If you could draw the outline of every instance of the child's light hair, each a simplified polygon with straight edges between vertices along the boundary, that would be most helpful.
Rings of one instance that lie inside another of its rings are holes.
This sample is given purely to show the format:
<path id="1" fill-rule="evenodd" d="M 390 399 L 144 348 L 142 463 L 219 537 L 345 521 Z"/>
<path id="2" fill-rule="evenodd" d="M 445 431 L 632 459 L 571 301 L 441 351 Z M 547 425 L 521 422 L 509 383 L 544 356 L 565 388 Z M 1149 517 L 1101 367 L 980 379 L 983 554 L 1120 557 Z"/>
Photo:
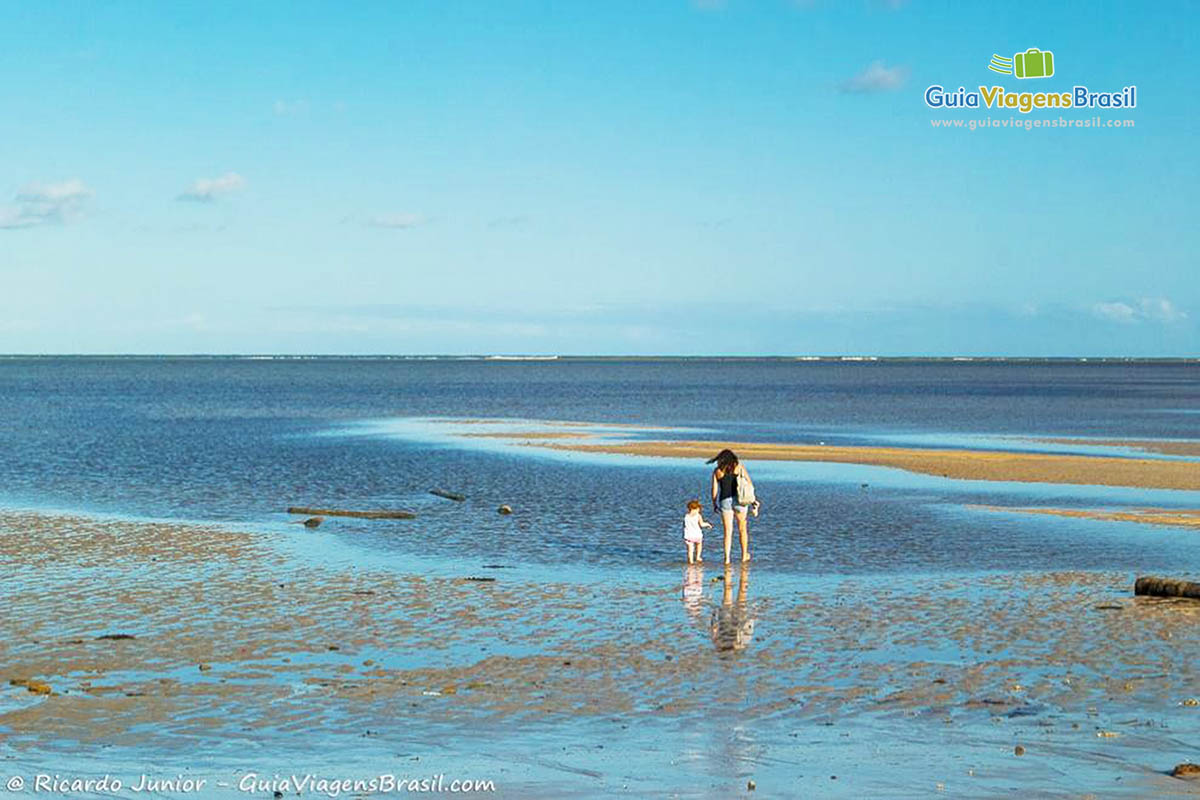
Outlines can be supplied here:
<path id="1" fill-rule="evenodd" d="M 695 510 L 699 510 L 701 507 L 701 503 L 697 500 L 693 499 L 688 502 L 687 507 L 689 511 Z"/>

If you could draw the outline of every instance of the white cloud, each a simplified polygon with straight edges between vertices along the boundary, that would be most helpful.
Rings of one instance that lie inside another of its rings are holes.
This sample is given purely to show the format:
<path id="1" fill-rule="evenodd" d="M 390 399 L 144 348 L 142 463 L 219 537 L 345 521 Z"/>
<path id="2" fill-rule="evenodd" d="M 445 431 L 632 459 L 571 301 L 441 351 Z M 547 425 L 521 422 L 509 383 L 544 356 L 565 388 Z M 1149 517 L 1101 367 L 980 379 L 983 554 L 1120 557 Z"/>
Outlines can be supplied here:
<path id="1" fill-rule="evenodd" d="M 20 206 L 10 205 L 6 206 L 0 206 L 0 229 L 15 229 L 29 227 L 39 224 L 46 220 L 37 217 L 25 214 Z"/>
<path id="2" fill-rule="evenodd" d="M 368 224 L 374 227 L 397 229 L 408 229 L 423 224 L 426 220 L 422 215 L 410 213 L 392 213 L 372 216 L 368 220 Z"/>
<path id="3" fill-rule="evenodd" d="M 83 205 L 94 193 L 79 178 L 56 183 L 31 183 L 20 189 L 15 196 L 15 203 L 0 207 L 0 229 L 10 229 L 25 228 L 45 224 L 70 222 L 81 214 Z"/>
<path id="4" fill-rule="evenodd" d="M 1137 313 L 1133 307 L 1125 303 L 1119 302 L 1096 303 L 1092 310 L 1095 315 L 1108 320 L 1119 322 L 1132 322 L 1136 321 Z"/>
<path id="5" fill-rule="evenodd" d="M 1176 322 L 1187 318 L 1187 313 L 1176 307 L 1171 301 L 1164 298 L 1143 298 L 1139 304 L 1139 309 L 1145 318 L 1166 323 Z"/>
<path id="6" fill-rule="evenodd" d="M 18 201 L 41 203 L 64 204 L 81 201 L 89 197 L 94 193 L 79 179 L 72 179 L 59 183 L 32 183 L 23 188 L 17 195 Z"/>
<path id="7" fill-rule="evenodd" d="M 306 113 L 309 109 L 309 104 L 307 100 L 298 100 L 290 101 L 282 99 L 277 99 L 273 105 L 273 110 L 276 115 L 283 116 L 302 114 Z"/>
<path id="8" fill-rule="evenodd" d="M 852 78 L 844 82 L 841 86 L 842 91 L 852 93 L 869 93 L 891 91 L 901 88 L 907 79 L 909 71 L 907 67 L 899 66 L 888 67 L 881 61 L 875 61 L 860 73 Z"/>
<path id="9" fill-rule="evenodd" d="M 1092 308 L 1093 314 L 1103 319 L 1116 322 L 1129 324 L 1150 321 L 1168 324 L 1187 319 L 1188 315 L 1166 298 L 1143 298 L 1135 303 L 1129 303 L 1117 301 L 1097 303 Z"/>
<path id="10" fill-rule="evenodd" d="M 503 216 L 492 219 L 488 223 L 488 228 L 506 228 L 523 226 L 530 222 L 531 218 L 527 215 L 519 214 L 514 215 Z"/>
<path id="11" fill-rule="evenodd" d="M 245 178 L 236 173 L 230 172 L 216 178 L 201 178 L 196 180 L 192 186 L 177 196 L 177 200 L 197 202 L 212 202 L 220 197 L 242 189 L 246 184 Z"/>

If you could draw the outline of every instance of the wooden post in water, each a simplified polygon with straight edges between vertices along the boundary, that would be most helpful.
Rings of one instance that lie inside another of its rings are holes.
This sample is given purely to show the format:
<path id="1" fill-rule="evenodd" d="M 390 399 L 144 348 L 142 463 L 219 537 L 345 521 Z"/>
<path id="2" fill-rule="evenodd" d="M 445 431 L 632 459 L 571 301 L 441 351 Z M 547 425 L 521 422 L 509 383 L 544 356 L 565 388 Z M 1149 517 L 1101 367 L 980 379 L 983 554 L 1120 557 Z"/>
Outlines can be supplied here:
<path id="1" fill-rule="evenodd" d="M 319 516 L 328 516 L 373 519 L 412 519 L 416 517 L 414 513 L 401 510 L 373 510 L 361 511 L 304 507 L 289 507 L 286 513 Z"/>

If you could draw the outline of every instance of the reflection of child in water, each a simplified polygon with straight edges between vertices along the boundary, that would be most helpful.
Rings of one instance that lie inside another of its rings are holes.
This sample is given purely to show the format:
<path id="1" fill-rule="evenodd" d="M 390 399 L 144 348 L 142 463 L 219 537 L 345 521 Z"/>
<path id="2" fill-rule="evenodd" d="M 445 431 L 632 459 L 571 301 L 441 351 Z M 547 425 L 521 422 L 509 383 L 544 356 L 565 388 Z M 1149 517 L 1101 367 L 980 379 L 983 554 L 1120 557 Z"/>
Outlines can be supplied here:
<path id="1" fill-rule="evenodd" d="M 697 500 L 690 500 L 687 505 L 688 511 L 684 518 L 683 531 L 683 536 L 687 549 L 687 558 L 689 564 L 703 563 L 702 555 L 703 535 L 703 528 L 712 528 L 712 525 L 704 520 L 701 513 L 701 503 Z"/>
<path id="2" fill-rule="evenodd" d="M 689 565 L 685 570 L 685 577 L 682 589 L 682 601 L 688 616 L 697 622 L 702 624 L 702 616 L 704 589 L 704 574 L 703 567 L 699 565 Z"/>

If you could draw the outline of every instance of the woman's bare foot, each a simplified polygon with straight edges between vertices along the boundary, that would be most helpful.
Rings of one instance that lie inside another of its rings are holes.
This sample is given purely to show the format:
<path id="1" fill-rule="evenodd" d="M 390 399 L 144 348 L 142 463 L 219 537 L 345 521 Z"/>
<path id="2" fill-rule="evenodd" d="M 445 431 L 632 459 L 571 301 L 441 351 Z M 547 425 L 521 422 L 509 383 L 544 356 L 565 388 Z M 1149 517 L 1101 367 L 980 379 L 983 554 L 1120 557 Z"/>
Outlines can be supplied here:
<path id="1" fill-rule="evenodd" d="M 744 563 L 748 562 L 751 560 L 751 556 L 748 554 L 743 554 L 741 561 Z"/>

